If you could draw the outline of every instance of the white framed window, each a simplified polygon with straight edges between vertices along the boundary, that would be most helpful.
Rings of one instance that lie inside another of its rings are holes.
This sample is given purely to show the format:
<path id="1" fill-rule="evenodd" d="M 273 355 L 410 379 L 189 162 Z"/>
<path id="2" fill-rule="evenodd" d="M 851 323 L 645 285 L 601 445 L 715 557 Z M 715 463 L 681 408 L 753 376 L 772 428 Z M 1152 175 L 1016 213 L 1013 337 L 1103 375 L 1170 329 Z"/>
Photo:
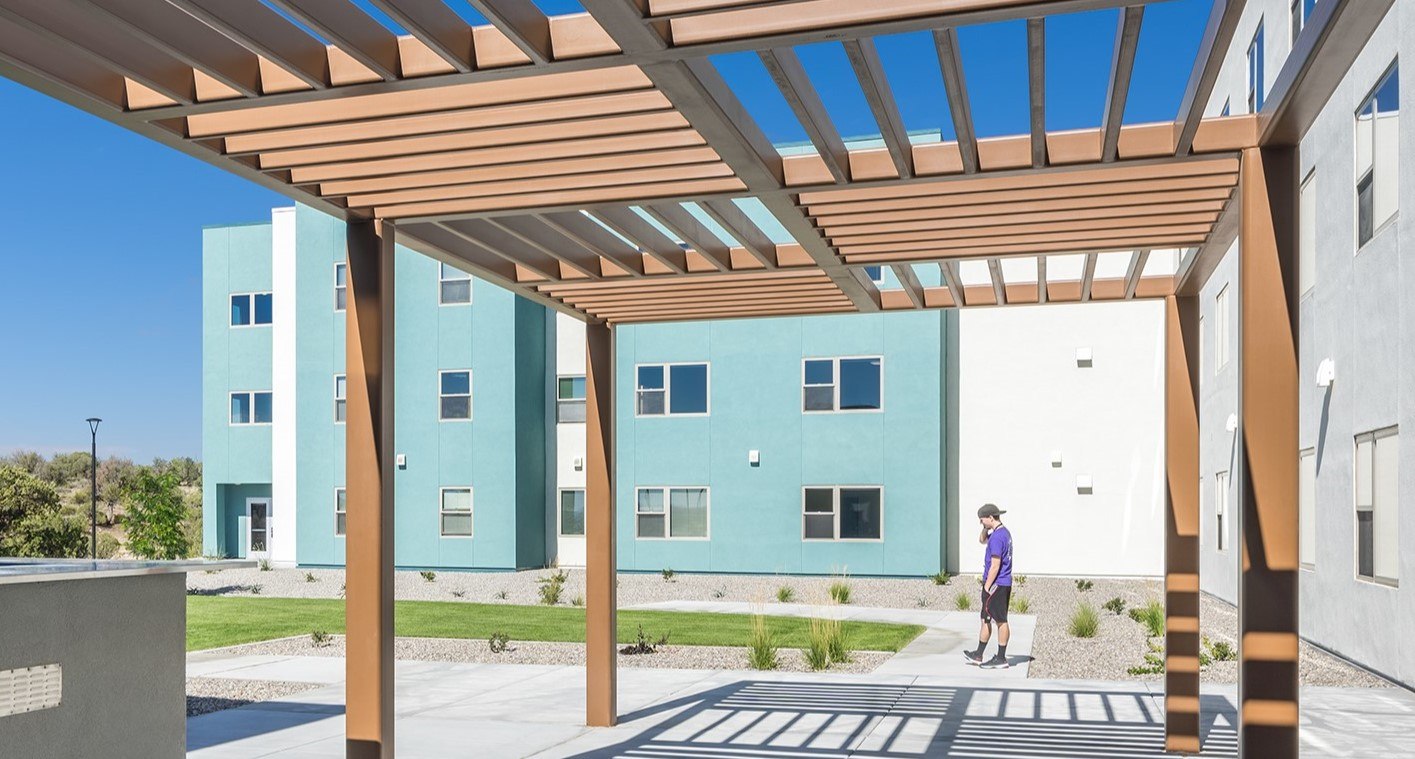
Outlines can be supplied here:
<path id="1" fill-rule="evenodd" d="M 444 370 L 439 372 L 439 420 L 444 421 L 470 421 L 472 417 L 471 400 L 471 372 L 467 370 Z"/>
<path id="2" fill-rule="evenodd" d="M 1398 211 L 1399 76 L 1397 63 L 1392 65 L 1364 101 L 1355 115 L 1357 235 L 1358 249 L 1365 246 Z"/>
<path id="3" fill-rule="evenodd" d="M 866 274 L 872 282 L 877 288 L 881 287 L 885 284 L 884 269 L 880 264 L 875 266 L 867 266 L 863 267 Z"/>
<path id="4" fill-rule="evenodd" d="M 1215 374 L 1225 368 L 1229 361 L 1230 343 L 1230 318 L 1229 287 L 1226 283 L 1215 297 Z"/>
<path id="5" fill-rule="evenodd" d="M 565 537 L 583 537 L 585 533 L 585 489 L 560 489 L 559 494 L 558 525 L 558 535 Z"/>
<path id="6" fill-rule="evenodd" d="M 473 536 L 473 510 L 472 489 L 468 487 L 442 487 L 440 491 L 440 508 L 439 512 L 440 532 L 441 537 L 465 537 L 469 538 Z"/>
<path id="7" fill-rule="evenodd" d="M 1206 336 L 1204 315 L 1200 315 L 1198 321 L 1198 372 L 1201 379 L 1205 376 L 1204 372 L 1206 364 L 1205 354 L 1207 342 Z"/>
<path id="8" fill-rule="evenodd" d="M 1398 584 L 1398 459 L 1399 447 L 1398 428 L 1393 427 L 1361 434 L 1355 438 L 1355 470 L 1356 576 L 1360 578 L 1394 586 Z"/>
<path id="9" fill-rule="evenodd" d="M 339 262 L 334 265 L 334 295 L 335 311 L 342 311 L 346 310 L 347 300 L 347 263 L 343 262 Z"/>
<path id="10" fill-rule="evenodd" d="M 703 416 L 709 413 L 710 368 L 708 363 L 678 363 L 674 364 L 642 364 L 636 366 L 636 397 L 635 416 Z"/>
<path id="11" fill-rule="evenodd" d="M 1316 0 L 1291 0 L 1290 12 L 1291 41 L 1294 46 L 1302 31 L 1313 12 Z"/>
<path id="12" fill-rule="evenodd" d="M 563 423 L 586 422 L 586 378 L 583 374 L 557 377 L 557 422 Z"/>
<path id="13" fill-rule="evenodd" d="M 1228 517 L 1230 472 L 1222 471 L 1215 474 L 1215 514 L 1216 546 L 1218 551 L 1226 551 L 1229 543 L 1228 532 Z"/>
<path id="14" fill-rule="evenodd" d="M 1310 569 L 1314 568 L 1316 559 L 1316 480 L 1315 449 L 1307 449 L 1299 452 L 1299 561 L 1302 567 Z"/>
<path id="15" fill-rule="evenodd" d="M 883 539 L 882 521 L 883 517 L 882 486 L 805 486 L 803 490 L 803 515 L 802 538 L 807 541 L 878 541 Z"/>
<path id="16" fill-rule="evenodd" d="M 640 539 L 678 539 L 699 540 L 709 538 L 709 489 L 705 487 L 638 487 L 636 491 L 635 509 L 636 525 L 636 537 Z"/>
<path id="17" fill-rule="evenodd" d="M 1301 185 L 1299 203 L 1299 233 L 1298 237 L 1299 259 L 1299 293 L 1304 295 L 1314 287 L 1316 271 L 1316 234 L 1317 214 L 1315 169 L 1306 176 Z"/>
<path id="18" fill-rule="evenodd" d="M 862 357 L 814 358 L 803 359 L 803 380 L 802 403 L 803 412 L 882 411 L 882 356 L 864 356 Z"/>
<path id="19" fill-rule="evenodd" d="M 273 321 L 273 309 L 272 294 L 268 292 L 262 293 L 239 293 L 230 295 L 230 327 L 270 326 Z"/>
<path id="20" fill-rule="evenodd" d="M 268 391 L 235 391 L 230 393 L 230 422 L 231 426 L 254 425 L 267 425 L 272 423 L 272 393 Z"/>
<path id="21" fill-rule="evenodd" d="M 334 421 L 337 425 L 346 423 L 347 403 L 347 390 L 346 375 L 337 373 L 334 377 Z"/>
<path id="22" fill-rule="evenodd" d="M 446 263 L 439 263 L 439 305 L 466 305 L 471 303 L 472 297 L 472 276 Z"/>
<path id="23" fill-rule="evenodd" d="M 1263 59 L 1264 37 L 1264 20 L 1260 19 L 1256 33 L 1247 51 L 1247 75 L 1246 79 L 1248 114 L 1257 113 L 1262 109 L 1264 98 L 1264 64 Z"/>
<path id="24" fill-rule="evenodd" d="M 347 524 L 347 496 L 345 487 L 335 488 L 334 497 L 334 510 L 335 532 L 335 536 L 346 536 Z"/>

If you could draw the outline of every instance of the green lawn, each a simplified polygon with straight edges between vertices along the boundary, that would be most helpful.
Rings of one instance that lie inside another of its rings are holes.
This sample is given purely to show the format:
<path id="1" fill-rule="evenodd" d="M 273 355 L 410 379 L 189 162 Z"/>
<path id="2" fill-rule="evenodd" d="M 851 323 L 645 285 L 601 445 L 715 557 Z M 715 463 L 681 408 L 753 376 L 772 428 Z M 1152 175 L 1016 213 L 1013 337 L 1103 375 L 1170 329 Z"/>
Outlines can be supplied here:
<path id="1" fill-rule="evenodd" d="M 336 634 L 344 632 L 344 602 L 340 599 L 319 599 L 188 596 L 187 650 L 205 649 L 311 633 L 314 629 Z M 442 638 L 487 638 L 492 632 L 501 631 L 515 641 L 584 641 L 584 612 L 583 608 L 481 604 L 454 602 L 402 601 L 396 603 L 395 626 L 399 636 Z M 671 644 L 745 646 L 751 629 L 749 615 L 629 610 L 618 613 L 618 637 L 621 642 L 632 642 L 640 624 L 648 636 L 654 639 L 667 632 Z M 842 624 L 849 645 L 856 650 L 897 651 L 924 631 L 923 626 L 847 621 Z M 804 648 L 807 642 L 809 621 L 803 618 L 768 617 L 778 645 L 789 648 Z"/>

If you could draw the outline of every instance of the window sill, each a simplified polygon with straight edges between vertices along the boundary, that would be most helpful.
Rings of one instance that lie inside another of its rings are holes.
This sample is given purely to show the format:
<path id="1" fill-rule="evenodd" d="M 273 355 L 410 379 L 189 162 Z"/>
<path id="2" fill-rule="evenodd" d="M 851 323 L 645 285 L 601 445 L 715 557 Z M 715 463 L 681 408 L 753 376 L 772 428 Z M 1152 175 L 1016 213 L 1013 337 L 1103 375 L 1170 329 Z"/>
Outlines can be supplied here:
<path id="1" fill-rule="evenodd" d="M 710 537 L 646 537 L 636 535 L 634 540 L 641 541 L 670 542 L 706 542 L 710 541 Z"/>
<path id="2" fill-rule="evenodd" d="M 1395 579 L 1384 578 L 1380 577 L 1368 577 L 1357 575 L 1355 579 L 1359 582 L 1378 587 L 1395 590 L 1399 588 L 1399 581 Z"/>
<path id="3" fill-rule="evenodd" d="M 1399 220 L 1399 211 L 1397 210 L 1392 216 L 1375 229 L 1370 239 L 1363 244 L 1358 241 L 1354 255 L 1358 256 L 1379 240 L 1385 232 L 1394 226 Z"/>

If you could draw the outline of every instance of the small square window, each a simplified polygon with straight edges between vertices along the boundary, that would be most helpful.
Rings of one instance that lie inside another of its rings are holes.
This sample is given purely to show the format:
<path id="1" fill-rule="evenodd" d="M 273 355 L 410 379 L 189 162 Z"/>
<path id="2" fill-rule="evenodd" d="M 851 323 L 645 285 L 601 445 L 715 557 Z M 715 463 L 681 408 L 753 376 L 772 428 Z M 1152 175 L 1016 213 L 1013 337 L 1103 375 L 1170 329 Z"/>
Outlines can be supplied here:
<path id="1" fill-rule="evenodd" d="M 231 318 L 230 322 L 231 326 L 249 326 L 252 322 L 252 318 L 250 296 L 246 294 L 231 295 Z"/>
<path id="2" fill-rule="evenodd" d="M 472 280 L 470 275 L 445 263 L 439 263 L 439 304 L 444 305 L 463 305 L 471 303 L 472 291 Z"/>
<path id="3" fill-rule="evenodd" d="M 557 381 L 557 421 L 563 423 L 585 422 L 586 418 L 586 379 L 583 375 L 559 377 Z"/>
<path id="4" fill-rule="evenodd" d="M 803 517 L 802 536 L 804 540 L 882 540 L 882 489 L 874 486 L 844 487 L 821 486 L 803 488 Z"/>
<path id="5" fill-rule="evenodd" d="M 345 536 L 347 527 L 347 517 L 346 488 L 336 488 L 334 508 L 335 514 L 335 532 L 336 536 Z"/>
<path id="6" fill-rule="evenodd" d="M 709 408 L 709 366 L 705 363 L 685 364 L 655 364 L 638 366 L 636 372 L 636 414 L 640 416 L 679 415 L 707 415 Z"/>
<path id="7" fill-rule="evenodd" d="M 272 400 L 272 393 L 268 391 L 251 392 L 250 390 L 230 393 L 230 425 L 271 424 L 273 417 Z"/>
<path id="8" fill-rule="evenodd" d="M 708 489 L 704 487 L 650 487 L 638 489 L 636 497 L 636 532 L 639 539 L 704 539 L 708 537 L 709 525 L 709 504 Z"/>
<path id="9" fill-rule="evenodd" d="M 231 308 L 230 323 L 232 327 L 253 326 L 269 326 L 273 321 L 272 298 L 271 293 L 245 293 L 230 295 Z"/>
<path id="10" fill-rule="evenodd" d="M 439 419 L 446 421 L 463 421 L 471 419 L 471 386 L 470 371 L 440 371 L 440 400 Z"/>
<path id="11" fill-rule="evenodd" d="M 346 396 L 347 387 L 345 374 L 335 375 L 334 382 L 334 419 L 336 424 L 341 424 L 346 422 L 347 403 Z"/>
<path id="12" fill-rule="evenodd" d="M 569 537 L 581 537 L 585 535 L 585 491 L 581 489 L 568 489 L 560 491 L 559 535 Z"/>
<path id="13" fill-rule="evenodd" d="M 444 537 L 472 537 L 473 531 L 472 494 L 470 488 L 442 488 L 441 493 L 440 518 L 440 534 Z"/>
<path id="14" fill-rule="evenodd" d="M 860 357 L 854 358 L 806 359 L 803 365 L 803 411 L 810 412 L 854 411 L 882 411 L 882 357 Z"/>
<path id="15" fill-rule="evenodd" d="M 334 289 L 335 311 L 346 311 L 347 295 L 347 263 L 335 263 L 334 274 Z"/>

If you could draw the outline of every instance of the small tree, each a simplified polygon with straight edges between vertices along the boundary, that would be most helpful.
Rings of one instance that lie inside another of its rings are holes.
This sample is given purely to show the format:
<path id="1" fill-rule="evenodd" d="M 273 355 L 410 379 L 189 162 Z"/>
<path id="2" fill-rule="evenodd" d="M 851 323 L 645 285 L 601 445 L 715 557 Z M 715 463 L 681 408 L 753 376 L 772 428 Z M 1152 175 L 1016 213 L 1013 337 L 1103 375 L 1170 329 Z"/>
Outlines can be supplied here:
<path id="1" fill-rule="evenodd" d="M 126 509 L 125 521 L 129 550 L 138 557 L 153 559 L 176 559 L 190 556 L 191 544 L 182 524 L 187 516 L 187 509 L 179 492 L 177 476 L 173 473 L 157 474 L 145 467 L 136 470 L 123 487 L 123 497 Z"/>
<path id="2" fill-rule="evenodd" d="M 18 467 L 0 467 L 0 556 L 77 558 L 87 555 L 88 542 L 86 524 L 83 520 L 62 515 L 59 496 L 53 486 Z"/>

